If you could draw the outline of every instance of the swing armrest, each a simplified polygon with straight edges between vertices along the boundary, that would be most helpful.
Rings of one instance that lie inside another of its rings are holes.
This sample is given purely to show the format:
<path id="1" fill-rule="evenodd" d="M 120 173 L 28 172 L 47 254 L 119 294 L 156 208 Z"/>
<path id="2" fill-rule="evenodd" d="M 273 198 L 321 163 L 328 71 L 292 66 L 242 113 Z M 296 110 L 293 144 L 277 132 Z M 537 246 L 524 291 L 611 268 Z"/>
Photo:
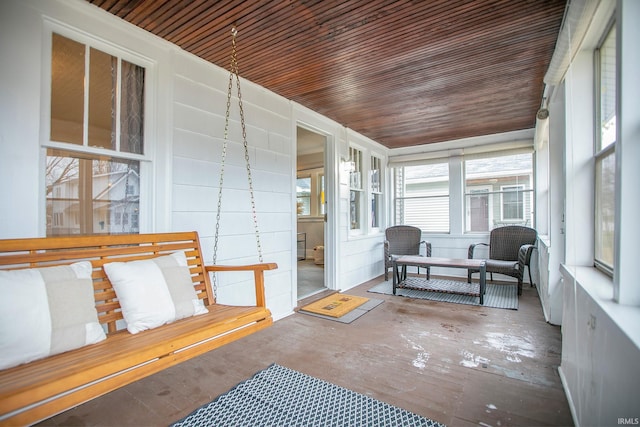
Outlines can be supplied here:
<path id="1" fill-rule="evenodd" d="M 208 273 L 219 271 L 254 271 L 254 280 L 256 295 L 256 305 L 260 307 L 266 307 L 266 303 L 264 281 L 264 271 L 277 269 L 278 267 L 276 263 L 259 263 L 261 264 L 241 265 L 211 265 L 205 266 L 205 271 Z"/>

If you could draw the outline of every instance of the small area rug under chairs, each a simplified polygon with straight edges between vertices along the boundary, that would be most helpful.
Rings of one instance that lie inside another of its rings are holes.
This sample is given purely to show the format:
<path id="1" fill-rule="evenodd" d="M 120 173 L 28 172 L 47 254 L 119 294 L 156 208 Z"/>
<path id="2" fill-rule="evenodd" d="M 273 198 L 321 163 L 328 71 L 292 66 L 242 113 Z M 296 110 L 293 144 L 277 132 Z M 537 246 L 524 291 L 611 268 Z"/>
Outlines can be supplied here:
<path id="1" fill-rule="evenodd" d="M 495 308 L 518 310 L 518 305 L 517 284 L 501 284 L 487 283 L 483 306 Z M 471 305 L 480 305 L 478 296 L 463 295 L 452 293 L 428 291 L 424 290 L 396 288 L 396 295 L 406 297 Z M 385 281 L 371 288 L 368 292 L 378 293 L 392 295 L 392 290 L 393 286 L 391 281 Z M 442 289 L 453 288 L 460 282 L 456 281 L 441 279 L 431 279 L 433 287 Z"/>
<path id="2" fill-rule="evenodd" d="M 304 306 L 298 310 L 300 313 L 307 314 L 344 323 L 350 323 L 368 312 L 383 302 L 383 300 L 350 295 L 338 293 L 333 294 Z"/>
<path id="3" fill-rule="evenodd" d="M 212 426 L 388 426 L 444 426 L 437 422 L 364 395 L 282 366 L 273 364 L 214 400 L 198 409 L 183 419 L 175 423 L 171 427 Z"/>

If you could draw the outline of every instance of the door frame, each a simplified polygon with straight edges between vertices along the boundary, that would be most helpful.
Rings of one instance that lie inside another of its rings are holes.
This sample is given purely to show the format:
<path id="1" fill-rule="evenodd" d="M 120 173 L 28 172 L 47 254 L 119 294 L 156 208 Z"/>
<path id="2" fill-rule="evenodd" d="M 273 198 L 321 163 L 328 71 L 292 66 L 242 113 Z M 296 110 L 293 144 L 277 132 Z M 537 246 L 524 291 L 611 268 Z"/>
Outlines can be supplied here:
<path id="1" fill-rule="evenodd" d="M 330 132 L 309 124 L 303 121 L 297 120 L 294 129 L 300 127 L 325 137 L 324 159 L 325 198 L 326 204 L 326 219 L 324 225 L 324 286 L 328 289 L 337 290 L 337 282 L 338 223 L 339 201 L 338 197 L 339 189 L 338 169 L 339 161 L 335 135 Z M 294 307 L 297 302 L 297 278 L 296 269 L 292 269 L 293 297 Z M 297 175 L 297 161 L 293 160 L 293 201 L 292 206 L 295 206 L 296 195 L 295 186 Z M 292 229 L 297 230 L 297 215 L 294 210 L 292 217 Z M 297 251 L 292 250 L 292 266 L 297 265 Z M 297 139 L 296 137 L 292 158 L 297 159 Z M 297 248 L 295 231 L 293 234 L 292 248 Z"/>

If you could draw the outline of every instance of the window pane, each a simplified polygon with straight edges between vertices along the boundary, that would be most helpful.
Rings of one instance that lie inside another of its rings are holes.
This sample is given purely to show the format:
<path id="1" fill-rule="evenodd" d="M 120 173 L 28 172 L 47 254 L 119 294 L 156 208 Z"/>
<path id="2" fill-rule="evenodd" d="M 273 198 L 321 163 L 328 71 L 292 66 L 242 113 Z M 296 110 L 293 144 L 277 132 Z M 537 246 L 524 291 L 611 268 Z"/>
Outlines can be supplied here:
<path id="1" fill-rule="evenodd" d="M 614 262 L 614 236 L 615 214 L 615 151 L 612 151 L 604 157 L 596 160 L 596 180 L 595 245 L 595 260 L 612 270 Z"/>
<path id="2" fill-rule="evenodd" d="M 502 187 L 502 220 L 506 221 L 511 220 L 524 220 L 524 200 L 522 191 L 525 187 L 520 185 L 521 186 L 508 186 Z"/>
<path id="3" fill-rule="evenodd" d="M 71 143 L 79 145 L 83 145 L 84 99 L 85 61 L 85 46 L 74 41 L 54 33 L 52 37 L 51 122 L 50 138 L 54 141 Z"/>
<path id="4" fill-rule="evenodd" d="M 357 189 L 362 189 L 362 152 L 355 148 L 351 147 L 349 148 L 350 154 L 349 164 L 350 178 L 350 188 Z"/>
<path id="5" fill-rule="evenodd" d="M 364 203 L 366 207 L 366 200 L 360 200 L 364 197 L 363 186 L 363 155 L 362 151 L 350 146 L 349 150 L 350 156 L 349 160 L 350 186 L 350 200 L 349 205 L 350 227 L 351 230 L 358 230 L 362 228 L 362 212 L 361 207 Z"/>
<path id="6" fill-rule="evenodd" d="M 371 196 L 371 227 L 376 228 L 380 227 L 380 215 L 382 203 L 382 195 L 378 193 L 372 193 Z"/>
<path id="7" fill-rule="evenodd" d="M 371 157 L 370 180 L 370 187 L 372 192 L 382 192 L 382 187 L 381 178 L 382 172 L 381 163 L 381 159 L 375 157 Z"/>
<path id="8" fill-rule="evenodd" d="M 94 48 L 90 47 L 88 65 L 85 60 L 87 46 L 53 33 L 52 42 L 51 140 L 83 145 L 86 137 L 88 146 L 120 151 L 125 153 L 144 154 L 144 117 L 145 69 Z M 85 95 L 85 81 L 88 81 L 88 89 Z M 119 127 L 117 125 L 117 116 L 121 117 Z M 121 75 L 117 75 L 120 61 Z M 118 131 L 120 136 L 120 144 L 117 143 Z M 85 115 L 85 101 L 88 110 Z"/>
<path id="9" fill-rule="evenodd" d="M 470 232 L 479 232 L 488 231 L 496 227 L 510 224 L 523 225 L 533 227 L 533 154 L 519 154 L 517 155 L 499 156 L 468 160 L 465 161 L 465 188 L 466 222 L 465 231 Z"/>
<path id="10" fill-rule="evenodd" d="M 399 225 L 412 225 L 420 228 L 426 232 L 436 232 L 449 233 L 449 173 L 448 162 L 428 165 L 412 166 L 396 169 L 395 198 L 395 223 Z"/>
<path id="11" fill-rule="evenodd" d="M 90 156 L 58 150 L 48 149 L 46 163 L 46 182 L 47 236 L 78 234 L 102 234 L 139 233 L 140 166 L 138 161 L 130 161 L 111 158 Z"/>
<path id="12" fill-rule="evenodd" d="M 371 220 L 370 218 L 372 228 L 379 228 L 381 225 L 382 199 L 382 161 L 379 157 L 371 156 L 370 175 L 370 189 L 371 193 L 370 196 Z"/>
<path id="13" fill-rule="evenodd" d="M 122 70 L 121 97 L 121 151 L 138 154 L 143 154 L 144 144 L 143 145 L 144 115 L 144 92 L 145 72 L 144 68 L 123 60 L 121 66 Z"/>
<path id="14" fill-rule="evenodd" d="M 600 151 L 616 141 L 616 50 L 615 25 L 607 36 L 600 49 L 599 55 L 600 79 L 600 91 L 599 95 L 600 99 Z"/>
<path id="15" fill-rule="evenodd" d="M 350 191 L 350 230 L 356 230 L 361 228 L 360 221 L 361 214 L 360 207 L 360 203 L 361 191 Z"/>
<path id="16" fill-rule="evenodd" d="M 116 149 L 115 138 L 116 103 L 117 73 L 117 58 L 95 49 L 90 48 L 89 89 L 89 110 L 88 133 L 88 145 L 90 146 L 111 149 Z"/>
<path id="17" fill-rule="evenodd" d="M 303 178 L 297 178 L 297 214 L 307 216 L 311 214 L 310 200 L 311 200 L 311 177 L 307 177 Z"/>

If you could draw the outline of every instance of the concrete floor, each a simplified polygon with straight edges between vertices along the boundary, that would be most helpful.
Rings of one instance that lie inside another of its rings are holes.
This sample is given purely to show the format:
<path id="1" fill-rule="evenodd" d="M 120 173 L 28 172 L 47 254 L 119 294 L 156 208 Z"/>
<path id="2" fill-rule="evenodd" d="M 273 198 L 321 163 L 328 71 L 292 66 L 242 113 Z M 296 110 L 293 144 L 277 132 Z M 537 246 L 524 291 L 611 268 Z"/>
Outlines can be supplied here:
<path id="1" fill-rule="evenodd" d="M 41 425 L 64 426 L 163 426 L 180 419 L 270 364 L 276 363 L 334 383 L 451 426 L 573 426 L 570 412 L 557 370 L 561 357 L 561 328 L 545 323 L 536 290 L 526 285 L 517 311 L 417 300 L 396 296 L 367 293 L 367 289 L 380 282 L 381 278 L 348 290 L 351 294 L 385 299 L 383 303 L 349 325 L 298 313 L 278 321 L 269 328 L 120 389 L 45 421 Z"/>

